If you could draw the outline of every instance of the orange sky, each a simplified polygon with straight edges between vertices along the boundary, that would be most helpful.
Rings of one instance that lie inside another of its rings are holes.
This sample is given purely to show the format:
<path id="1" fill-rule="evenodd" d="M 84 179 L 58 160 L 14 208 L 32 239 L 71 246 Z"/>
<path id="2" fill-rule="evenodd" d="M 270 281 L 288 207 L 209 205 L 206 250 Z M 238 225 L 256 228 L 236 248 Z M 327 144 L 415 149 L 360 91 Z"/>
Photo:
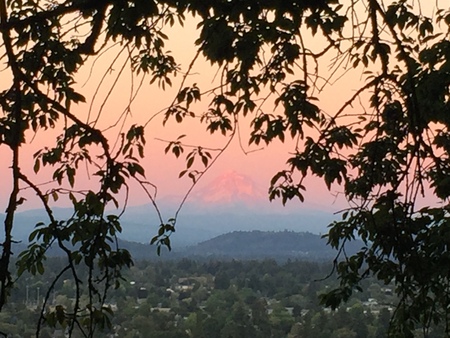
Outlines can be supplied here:
<path id="1" fill-rule="evenodd" d="M 162 124 L 162 115 L 158 115 L 148 126 L 146 130 L 147 145 L 146 156 L 142 163 L 147 173 L 147 178 L 158 186 L 160 196 L 169 195 L 181 195 L 189 188 L 190 182 L 188 178 L 178 179 L 178 173 L 184 169 L 184 161 L 175 161 L 172 155 L 164 155 L 163 150 L 166 145 L 156 138 L 172 140 L 181 134 L 187 134 L 185 142 L 192 145 L 201 144 L 214 148 L 222 146 L 226 142 L 226 138 L 216 136 L 212 137 L 203 131 L 205 127 L 190 123 L 177 124 L 173 119 L 163 129 Z M 228 150 L 204 178 L 199 187 L 224 171 L 235 170 L 251 177 L 266 190 L 273 174 L 283 168 L 289 152 L 293 150 L 293 144 L 288 141 L 283 145 L 276 141 L 269 148 L 246 155 L 239 145 L 236 139 Z M 145 85 L 131 108 L 131 115 L 127 117 L 126 126 L 145 123 L 150 117 L 170 105 L 182 78 L 180 73 L 174 81 L 173 88 L 163 91 L 155 86 Z M 95 62 L 93 67 L 87 65 L 80 73 L 77 79 L 80 90 L 87 97 L 87 104 L 80 104 L 75 111 L 80 118 L 87 119 L 89 109 L 93 95 L 102 76 L 121 47 L 115 47 Z M 195 54 L 196 24 L 194 20 L 188 20 L 182 30 L 178 27 L 168 32 L 170 39 L 167 44 L 184 71 Z M 130 71 L 126 69 L 123 73 L 119 82 L 106 103 L 100 116 L 97 126 L 103 128 L 107 127 L 114 123 L 127 106 L 131 85 Z M 361 73 L 354 71 L 339 80 L 336 85 L 326 87 L 320 95 L 320 107 L 330 113 L 345 102 L 363 80 Z M 27 174 L 33 176 L 31 154 L 45 145 L 51 145 L 58 132 L 50 130 L 38 134 L 30 144 L 24 147 L 21 160 Z M 185 85 L 198 84 L 201 89 L 208 89 L 214 84 L 216 69 L 212 69 L 207 62 L 199 61 Z M 326 189 L 323 183 L 317 179 L 311 179 L 307 182 L 311 189 L 304 195 L 310 200 L 326 207 L 330 206 L 335 200 Z M 110 87 L 121 68 L 124 57 L 120 57 L 106 78 L 92 106 L 90 121 L 95 117 Z M 9 177 L 10 153 L 4 147 L 0 147 L 0 155 L 3 161 L 1 173 L 4 177 Z M 0 180 L 0 205 L 5 205 L 10 188 L 8 179 Z M 87 171 L 80 171 L 79 188 L 87 188 L 92 184 L 87 181 Z M 320 51 L 324 43 L 319 39 L 306 38 L 306 43 Z M 130 200 L 131 204 L 141 204 L 143 200 L 142 192 L 135 190 Z M 248 139 L 248 129 L 243 128 L 242 142 L 246 150 L 256 149 L 247 147 Z M 42 170 L 37 180 L 43 182 L 48 182 L 49 170 Z M 205 110 L 209 101 L 209 97 L 203 97 L 201 103 L 195 107 L 199 110 Z M 9 74 L 2 72 L 0 80 L 4 87 L 9 82 Z M 120 128 L 116 127 L 107 133 L 112 136 L 117 135 Z M 38 206 L 30 199 L 25 208 Z M 355 106 L 354 110 L 361 112 L 362 108 Z M 321 66 L 324 71 L 327 66 L 326 62 Z M 270 105 L 266 105 L 265 109 L 271 109 Z M 31 142 L 31 133 L 27 138 Z M 341 207 L 344 203 L 336 203 Z M 137 86 L 136 79 L 133 87 Z"/>
<path id="2" fill-rule="evenodd" d="M 177 124 L 174 120 L 168 121 L 166 128 L 162 127 L 162 115 L 158 115 L 151 121 L 146 130 L 147 146 L 145 158 L 142 162 L 147 174 L 148 179 L 159 187 L 159 195 L 182 195 L 191 186 L 188 178 L 178 179 L 178 173 L 186 166 L 182 160 L 176 161 L 172 155 L 164 155 L 163 149 L 167 145 L 156 138 L 172 140 L 181 134 L 189 135 L 184 139 L 187 144 L 208 146 L 214 148 L 223 146 L 227 139 L 220 136 L 211 136 L 204 131 L 205 127 L 192 123 Z M 287 140 L 285 144 L 276 141 L 267 149 L 245 155 L 236 138 L 231 146 L 199 184 L 199 188 L 224 171 L 235 170 L 251 177 L 264 189 L 268 188 L 270 179 L 277 171 L 283 169 L 289 152 L 293 151 L 293 143 Z M 94 62 L 90 60 L 76 79 L 80 92 L 86 96 L 87 102 L 76 107 L 74 111 L 82 119 L 92 121 L 96 116 L 125 59 L 121 56 L 106 77 L 99 92 L 92 103 L 92 99 L 101 78 L 120 49 L 116 47 Z M 131 114 L 127 117 L 126 126 L 145 123 L 149 118 L 170 105 L 182 78 L 180 73 L 174 80 L 174 86 L 164 91 L 153 85 L 144 86 L 131 107 Z M 117 85 L 104 105 L 97 126 L 105 128 L 116 122 L 126 107 L 130 96 L 131 80 L 130 72 L 127 68 L 123 73 Z M 188 20 L 182 30 L 178 27 L 168 34 L 172 38 L 166 43 L 181 66 L 184 71 L 195 54 L 196 22 Z M 27 175 L 34 178 L 32 154 L 46 145 L 51 146 L 60 130 L 41 131 L 36 135 L 28 134 L 29 144 L 23 147 L 21 162 Z M 200 60 L 185 85 L 196 83 L 202 90 L 210 88 L 214 84 L 216 69 L 212 69 L 207 62 Z M 351 90 L 346 84 L 329 88 L 323 92 L 320 106 L 326 110 L 332 110 L 339 105 Z M 311 201 L 327 207 L 336 199 L 327 192 L 323 183 L 317 179 L 312 179 L 308 185 L 312 186 L 305 196 Z M 0 155 L 3 160 L 2 174 L 9 178 L 10 153 L 4 147 L 0 147 Z M 5 179 L 0 181 L 0 189 L 4 192 L 0 196 L 0 205 L 6 205 L 10 186 L 9 180 Z M 87 179 L 89 173 L 85 170 L 80 170 L 77 188 L 84 189 L 92 185 Z M 249 118 L 242 126 L 242 145 L 246 151 L 257 149 L 248 147 L 248 128 Z M 51 169 L 42 169 L 35 181 L 44 183 L 50 181 Z M 142 191 L 136 189 L 130 199 L 130 204 L 140 204 L 144 201 Z M 29 201 L 22 208 L 33 208 L 39 205 L 28 192 L 24 194 Z M 205 110 L 211 98 L 205 96 L 195 108 L 199 110 Z M 9 83 L 9 75 L 3 72 L 1 80 L 3 85 Z M 107 133 L 114 138 L 119 131 L 119 127 L 115 127 Z M 318 44 L 317 50 L 321 49 L 321 42 L 316 40 L 309 41 Z M 133 84 L 135 89 L 139 79 L 135 79 Z M 350 83 L 343 78 L 340 83 Z M 266 104 L 265 109 L 271 109 L 270 104 Z M 88 114 L 91 103 L 93 109 Z"/>

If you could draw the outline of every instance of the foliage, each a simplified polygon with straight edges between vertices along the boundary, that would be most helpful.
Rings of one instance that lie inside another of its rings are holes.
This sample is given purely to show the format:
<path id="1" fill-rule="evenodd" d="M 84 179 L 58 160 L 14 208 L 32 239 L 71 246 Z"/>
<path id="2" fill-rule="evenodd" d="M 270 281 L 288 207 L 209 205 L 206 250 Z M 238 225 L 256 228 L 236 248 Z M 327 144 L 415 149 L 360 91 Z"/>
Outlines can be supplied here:
<path id="1" fill-rule="evenodd" d="M 297 260 L 286 261 L 279 263 L 273 260 L 242 260 L 236 261 L 173 259 L 165 256 L 163 262 L 155 257 L 152 261 L 136 260 L 135 266 L 123 272 L 129 282 L 122 284 L 119 289 L 110 291 L 106 304 L 116 309 L 115 316 L 111 318 L 112 327 L 97 331 L 97 337 L 116 335 L 123 337 L 146 337 L 150 331 L 152 337 L 296 337 L 328 337 L 335 332 L 340 332 L 340 336 L 345 337 L 345 333 L 365 338 L 384 337 L 390 313 L 388 304 L 395 304 L 396 300 L 392 295 L 384 298 L 377 294 L 378 304 L 375 308 L 365 305 L 368 298 L 374 297 L 375 293 L 367 292 L 354 295 L 351 300 L 337 311 L 326 311 L 323 306 L 318 306 L 317 293 L 338 284 L 334 277 L 323 281 L 316 281 L 330 268 L 330 263 L 325 263 Z M 40 306 L 36 302 L 36 286 L 52 281 L 51 276 L 31 276 L 27 274 L 17 282 L 18 290 L 3 311 L 1 317 L 0 329 L 23 336 L 34 332 L 33 322 L 38 318 Z M 49 300 L 48 308 L 74 301 L 75 285 L 67 279 L 55 287 L 56 296 Z M 63 257 L 49 257 L 45 269 L 49 274 L 58 273 Z M 229 277 L 229 289 L 217 289 L 215 279 L 224 271 Z M 42 336 L 47 338 L 63 327 L 58 323 L 55 328 L 45 327 Z M 441 328 L 433 327 L 433 338 L 443 336 Z M 87 294 L 82 294 L 81 303 L 88 302 Z M 147 296 L 138 291 L 144 288 L 149 291 Z M 375 278 L 370 278 L 367 283 L 376 283 Z M 76 330 L 73 337 L 81 337 Z M 297 310 L 293 304 L 302 308 Z"/>
<path id="2" fill-rule="evenodd" d="M 116 45 L 126 55 L 124 64 L 137 76 L 150 76 L 150 82 L 165 88 L 172 85 L 174 76 L 181 71 L 175 58 L 166 50 L 165 40 L 170 39 L 169 27 L 183 23 L 187 16 L 194 16 L 198 22 L 197 54 L 183 76 L 172 104 L 165 110 L 164 124 L 173 119 L 178 122 L 198 117 L 210 133 L 220 133 L 227 138 L 225 146 L 219 150 L 185 144 L 183 137 L 168 142 L 167 151 L 180 158 L 187 149 L 186 170 L 180 173 L 195 184 L 235 137 L 241 136 L 239 126 L 246 116 L 250 121 L 249 144 L 262 145 L 294 138 L 296 146 L 286 169 L 275 175 L 271 182 L 270 199 L 280 197 L 284 203 L 293 198 L 304 199 L 304 180 L 309 174 L 322 178 L 328 188 L 341 187 L 350 206 L 330 228 L 328 243 L 338 249 L 340 260 L 336 259 L 335 268 L 340 277 L 340 287 L 323 297 L 323 303 L 334 307 L 346 300 L 368 275 L 373 274 L 386 283 L 394 282 L 400 301 L 391 323 L 391 336 L 409 337 L 417 325 L 427 327 L 434 322 L 448 322 L 448 265 L 449 179 L 449 39 L 450 11 L 424 1 L 399 1 L 363 0 L 339 3 L 335 0 L 306 1 L 104 0 L 44 1 L 0 0 L 0 26 L 3 56 L 9 85 L 1 91 L 0 146 L 9 152 L 12 184 L 6 211 L 0 268 L 0 308 L 4 306 L 15 279 L 11 270 L 14 217 L 17 207 L 24 202 L 23 188 L 32 189 L 48 213 L 48 221 L 39 224 L 30 236 L 30 248 L 19 256 L 18 272 L 43 273 L 46 250 L 53 244 L 66 253 L 67 263 L 55 278 L 55 284 L 65 271 L 70 271 L 77 289 L 77 301 L 72 309 L 57 308 L 56 312 L 42 313 L 38 322 L 37 336 L 42 323 L 65 322 L 70 336 L 77 326 L 87 337 L 92 337 L 97 326 L 108 325 L 110 313 L 103 306 L 108 290 L 120 283 L 122 268 L 133 264 L 130 255 L 117 246 L 117 233 L 121 231 L 120 215 L 107 212 L 109 206 L 126 207 L 119 197 L 127 194 L 130 181 L 137 182 L 156 206 L 140 160 L 144 155 L 146 125 L 132 125 L 112 139 L 91 115 L 81 118 L 73 108 L 86 100 L 76 85 L 76 74 L 90 61 Z M 55 128 L 62 133 L 52 146 L 43 148 L 35 154 L 35 173 L 51 166 L 56 187 L 46 190 L 20 165 L 22 150 L 31 136 Z M 366 81 L 334 112 L 325 112 L 315 94 L 345 72 L 363 73 Z M 218 70 L 218 85 L 208 90 L 188 82 L 193 64 L 202 57 Z M 170 248 L 170 236 L 175 230 L 179 208 L 173 218 L 164 220 L 160 214 L 160 230 L 151 242 Z M 69 197 L 74 209 L 72 218 L 59 220 L 53 215 L 51 199 L 57 200 L 61 194 Z M 85 167 L 93 169 L 98 182 L 85 191 L 77 189 L 77 178 Z M 366 244 L 355 256 L 345 256 L 345 243 L 358 237 Z M 207 95 L 212 97 L 206 112 L 196 112 L 193 106 Z M 88 288 L 89 304 L 83 309 L 78 301 L 82 286 Z M 435 197 L 438 203 L 422 206 L 417 197 L 428 195 Z M 83 265 L 88 271 L 87 285 L 83 286 L 79 275 Z M 359 100 L 366 103 L 358 110 L 350 109 Z M 311 39 L 324 42 L 319 51 Z M 321 69 L 331 59 L 331 72 Z"/>

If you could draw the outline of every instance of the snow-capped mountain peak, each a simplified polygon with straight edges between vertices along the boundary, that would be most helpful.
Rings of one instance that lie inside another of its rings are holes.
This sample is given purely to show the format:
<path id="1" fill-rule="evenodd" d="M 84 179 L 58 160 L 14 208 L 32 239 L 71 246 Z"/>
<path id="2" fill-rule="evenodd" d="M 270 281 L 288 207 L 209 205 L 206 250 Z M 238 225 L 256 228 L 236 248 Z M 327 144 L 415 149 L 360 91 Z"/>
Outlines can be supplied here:
<path id="1" fill-rule="evenodd" d="M 268 195 L 249 177 L 236 172 L 237 171 L 228 171 L 212 180 L 209 184 L 193 193 L 191 199 L 193 201 L 208 204 L 233 204 L 237 203 L 254 204 L 259 202 L 268 200 Z"/>

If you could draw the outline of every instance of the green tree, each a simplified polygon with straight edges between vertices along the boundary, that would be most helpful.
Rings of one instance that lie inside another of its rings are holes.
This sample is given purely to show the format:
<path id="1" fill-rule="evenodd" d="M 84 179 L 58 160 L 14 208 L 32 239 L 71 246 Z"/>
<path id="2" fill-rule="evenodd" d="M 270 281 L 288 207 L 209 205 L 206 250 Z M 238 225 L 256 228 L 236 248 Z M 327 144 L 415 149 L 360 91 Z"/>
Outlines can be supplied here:
<path id="1" fill-rule="evenodd" d="M 266 300 L 261 298 L 257 298 L 250 306 L 252 322 L 255 328 L 254 337 L 263 338 L 270 337 L 271 333 L 271 329 L 270 320 L 268 313 L 267 304 Z"/>
<path id="2" fill-rule="evenodd" d="M 187 329 L 187 331 L 190 337 L 206 337 L 205 333 L 204 335 L 203 323 L 206 318 L 206 316 L 202 313 L 198 311 L 196 312 L 192 312 L 187 318 L 185 322 L 185 325 Z"/>
<path id="3" fill-rule="evenodd" d="M 357 304 L 359 305 L 355 305 L 349 309 L 349 313 L 351 317 L 351 321 L 349 327 L 350 328 L 355 332 L 356 336 L 356 337 L 360 338 L 367 337 L 368 335 L 368 320 L 367 316 L 364 312 L 364 310 L 361 305 Z"/>
<path id="4" fill-rule="evenodd" d="M 290 331 L 294 323 L 294 319 L 290 313 L 286 309 L 282 304 L 278 303 L 273 305 L 272 312 L 269 317 L 269 318 L 273 332 L 273 336 L 281 336 L 285 337 Z"/>
<path id="5" fill-rule="evenodd" d="M 25 201 L 24 188 L 32 190 L 48 214 L 30 235 L 30 246 L 19 257 L 18 272 L 43 273 L 46 253 L 51 245 L 59 247 L 67 261 L 54 281 L 69 272 L 75 286 L 75 303 L 70 309 L 61 306 L 50 312 L 42 311 L 37 327 L 37 336 L 43 323 L 67 326 L 70 336 L 76 328 L 91 338 L 96 328 L 109 325 L 111 313 L 104 305 L 109 289 L 120 282 L 122 268 L 133 264 L 129 252 L 118 247 L 117 235 L 121 230 L 120 215 L 127 203 L 120 200 L 134 181 L 156 206 L 151 183 L 140 162 L 144 154 L 148 124 L 133 124 L 111 136 L 110 128 L 98 124 L 104 105 L 92 105 L 87 116 L 76 113 L 75 104 L 83 105 L 85 98 L 76 82 L 79 71 L 95 59 L 112 49 L 118 55 L 109 70 L 116 68 L 119 56 L 125 59 L 118 76 L 127 68 L 142 81 L 147 76 L 164 89 L 171 85 L 180 68 L 175 58 L 166 49 L 165 40 L 172 38 L 170 28 L 193 16 L 198 23 L 196 54 L 192 63 L 185 69 L 172 103 L 163 112 L 165 121 L 199 120 L 209 132 L 224 134 L 225 144 L 220 150 L 190 144 L 183 135 L 167 143 L 166 152 L 186 159 L 186 168 L 179 175 L 195 184 L 235 138 L 243 139 L 238 126 L 250 120 L 249 144 L 258 146 L 292 138 L 295 145 L 287 167 L 276 174 L 271 181 L 270 198 L 281 198 L 283 204 L 292 198 L 304 199 L 304 181 L 308 175 L 320 176 L 328 188 L 339 187 L 349 202 L 349 208 L 330 227 L 328 242 L 339 251 L 334 265 L 342 284 L 321 298 L 324 304 L 335 307 L 348 298 L 366 276 L 372 274 L 386 283 L 393 283 L 400 300 L 391 322 L 393 335 L 411 336 L 415 328 L 422 327 L 426 333 L 430 323 L 443 321 L 448 325 L 449 244 L 448 225 L 450 215 L 447 200 L 450 193 L 449 120 L 450 48 L 449 37 L 450 11 L 437 2 L 405 0 L 400 1 L 362 0 L 348 2 L 333 0 L 310 1 L 116 0 L 0 0 L 0 29 L 5 86 L 0 93 L 0 147 L 12 179 L 4 222 L 0 263 L 0 310 L 5 305 L 15 279 L 11 263 L 16 210 Z M 347 73 L 365 74 L 365 80 L 339 107 L 325 112 L 315 95 Z M 53 185 L 47 190 L 36 176 L 26 170 L 20 161 L 31 138 L 51 129 L 60 134 L 51 145 L 42 147 L 35 155 L 34 171 L 43 173 L 51 167 Z M 201 88 L 189 79 L 195 61 L 207 60 L 220 76 L 212 88 Z M 158 210 L 160 228 L 152 241 L 158 248 L 169 247 L 180 209 L 168 220 Z M 55 216 L 52 205 L 61 196 L 67 196 L 73 204 L 73 215 L 62 220 Z M 357 237 L 366 244 L 355 256 L 345 256 L 345 244 Z M 87 190 L 78 188 L 79 177 L 87 171 L 96 176 Z M 197 109 L 196 102 L 211 98 L 206 112 Z M 90 306 L 81 309 L 79 299 L 84 291 L 88 296 Z M 127 115 L 137 90 L 133 82 L 130 103 L 123 116 Z M 419 201 L 418 196 L 433 197 L 437 203 Z M 102 99 L 109 101 L 115 81 Z M 92 99 L 96 99 L 105 87 L 101 86 Z M 109 212 L 109 206 L 118 207 L 118 212 Z M 363 103 L 360 109 L 350 109 L 359 102 Z M 112 126 L 123 125 L 120 117 Z"/>
<path id="6" fill-rule="evenodd" d="M 220 290 L 225 290 L 229 288 L 230 286 L 230 278 L 226 271 L 220 271 L 215 275 L 214 280 L 214 288 Z"/>
<path id="7" fill-rule="evenodd" d="M 228 316 L 224 326 L 221 331 L 220 335 L 222 338 L 255 337 L 256 331 L 250 320 L 250 310 L 242 301 L 238 301 L 232 306 L 230 315 Z"/>
<path id="8" fill-rule="evenodd" d="M 345 327 L 346 328 L 341 328 L 337 330 L 336 329 L 335 336 L 341 338 L 347 337 L 350 338 L 356 338 L 358 337 L 356 333 L 350 329 Z"/>
<path id="9" fill-rule="evenodd" d="M 376 330 L 375 334 L 376 338 L 386 337 L 389 329 L 389 324 L 391 315 L 389 310 L 386 308 L 384 308 L 380 310 L 377 320 Z"/>

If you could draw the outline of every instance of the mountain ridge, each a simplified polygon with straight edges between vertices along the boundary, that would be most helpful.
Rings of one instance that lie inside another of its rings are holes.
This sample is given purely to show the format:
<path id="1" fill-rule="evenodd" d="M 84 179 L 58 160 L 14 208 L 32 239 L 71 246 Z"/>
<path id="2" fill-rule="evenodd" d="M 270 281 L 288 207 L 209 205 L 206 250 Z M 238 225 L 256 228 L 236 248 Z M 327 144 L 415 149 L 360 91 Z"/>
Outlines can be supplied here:
<path id="1" fill-rule="evenodd" d="M 189 246 L 229 232 L 241 230 L 248 231 L 256 230 L 273 231 L 291 230 L 318 233 L 326 233 L 328 224 L 335 219 L 331 212 L 312 208 L 300 203 L 298 208 L 287 208 L 276 202 L 270 203 L 267 196 L 259 186 L 250 177 L 231 171 L 218 176 L 190 196 L 181 211 L 177 220 L 176 231 L 171 238 L 174 245 L 179 246 Z M 151 203 L 138 206 L 129 206 L 121 218 L 122 229 L 121 238 L 125 240 L 148 243 L 157 232 L 161 221 Z M 28 237 L 38 222 L 47 222 L 47 217 L 43 209 L 33 209 L 16 213 L 13 235 L 16 240 L 27 241 Z M 162 223 L 173 217 L 179 205 L 172 200 L 160 199 L 158 201 L 159 211 L 163 216 Z M 73 215 L 73 209 L 57 207 L 55 211 L 55 218 L 65 220 Z M 119 214 L 119 210 L 108 210 L 107 214 Z M 4 215 L 0 213 L 0 222 Z"/>
<path id="2" fill-rule="evenodd" d="M 291 259 L 301 259 L 314 261 L 319 260 L 331 260 L 336 257 L 337 251 L 328 246 L 325 239 L 318 235 L 307 232 L 283 231 L 235 231 L 221 235 L 185 248 L 174 246 L 172 251 L 163 250 L 161 256 L 157 255 L 155 246 L 131 241 L 127 241 L 119 238 L 119 247 L 130 252 L 134 260 L 168 260 L 185 258 L 200 259 L 218 259 L 222 260 L 239 259 L 259 260 L 266 259 L 286 260 Z M 356 240 L 346 244 L 346 253 L 352 254 L 362 247 L 363 242 Z M 52 246 L 46 254 L 50 257 L 60 257 L 66 255 L 56 246 Z M 17 254 L 26 248 L 26 243 L 14 243 L 13 252 Z"/>
<path id="3" fill-rule="evenodd" d="M 308 232 L 298 232 L 286 230 L 282 231 L 263 231 L 256 230 L 252 231 L 236 231 L 224 234 L 200 243 L 192 247 L 186 248 L 186 252 L 192 255 L 199 255 L 217 257 L 240 258 L 294 258 L 317 259 L 330 259 L 336 257 L 337 251 L 329 246 L 326 239 L 319 235 Z M 347 244 L 346 248 L 346 252 L 350 254 L 356 252 L 363 246 L 363 242 L 356 240 Z"/>

